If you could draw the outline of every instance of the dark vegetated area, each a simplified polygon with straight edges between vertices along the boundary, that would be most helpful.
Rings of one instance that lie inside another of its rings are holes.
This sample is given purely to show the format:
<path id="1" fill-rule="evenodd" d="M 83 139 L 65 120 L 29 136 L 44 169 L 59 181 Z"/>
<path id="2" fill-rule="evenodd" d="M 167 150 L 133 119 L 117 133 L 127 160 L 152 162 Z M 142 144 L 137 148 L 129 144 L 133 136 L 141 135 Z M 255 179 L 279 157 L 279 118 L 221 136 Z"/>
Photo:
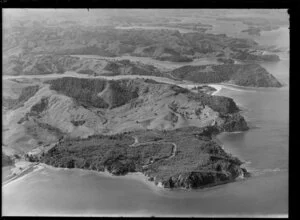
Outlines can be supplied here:
<path id="1" fill-rule="evenodd" d="M 85 122 L 85 120 L 80 120 L 76 121 L 72 120 L 71 123 L 75 126 L 79 126 L 84 124 Z"/>
<path id="2" fill-rule="evenodd" d="M 128 85 L 126 80 L 120 80 L 116 81 L 110 81 L 110 87 L 112 95 L 111 94 L 110 105 L 111 105 L 110 108 L 113 108 L 118 107 L 125 104 L 129 101 L 138 97 L 138 87 L 136 87 L 132 85 Z"/>
<path id="3" fill-rule="evenodd" d="M 210 67 L 210 65 L 205 65 L 201 66 L 185 66 L 178 68 L 173 71 L 172 70 L 172 75 L 177 78 L 188 80 L 195 82 L 202 83 L 218 83 L 226 81 L 228 81 L 233 73 L 225 69 L 222 71 L 214 71 L 216 66 L 212 66 L 212 70 L 207 72 L 203 70 L 205 70 L 205 68 Z M 222 68 L 221 65 L 217 65 L 220 66 L 217 68 Z"/>
<path id="4" fill-rule="evenodd" d="M 68 77 L 48 81 L 49 84 L 50 82 L 50 89 L 56 91 L 65 95 L 73 98 L 80 104 L 82 104 L 86 106 L 91 106 L 99 108 L 106 108 L 109 106 L 108 105 L 102 98 L 97 96 L 99 92 L 103 91 L 107 82 L 105 80 L 97 79 L 84 79 Z"/>
<path id="5" fill-rule="evenodd" d="M 37 85 L 33 86 L 30 86 L 23 88 L 21 93 L 18 99 L 13 99 L 3 98 L 3 102 L 2 103 L 3 107 L 5 107 L 9 109 L 16 109 L 22 106 L 23 106 L 23 104 L 33 96 L 34 96 L 39 89 L 39 86 Z"/>
<path id="6" fill-rule="evenodd" d="M 238 167 L 241 163 L 238 159 L 229 155 L 216 143 L 211 138 L 213 130 L 208 128 L 203 129 L 194 127 L 182 128 L 172 131 L 162 131 L 154 130 L 130 132 L 109 136 L 99 135 L 90 137 L 86 139 L 66 139 L 50 150 L 41 158 L 42 162 L 58 167 L 79 168 L 103 171 L 106 169 L 114 175 L 124 175 L 129 172 L 142 172 L 151 177 L 156 178 L 155 182 L 159 181 L 163 182 L 167 187 L 166 182 L 175 177 L 177 184 L 189 185 L 189 182 L 182 183 L 177 179 L 195 172 L 200 172 L 203 179 L 198 184 L 208 184 L 218 180 L 220 176 L 226 179 L 231 178 L 235 173 L 226 177 L 226 172 L 238 172 Z M 134 137 L 138 138 L 138 143 L 134 145 Z"/>
<path id="7" fill-rule="evenodd" d="M 188 97 L 194 100 L 196 100 L 203 104 L 204 105 L 206 105 L 213 109 L 213 110 L 221 113 L 222 114 L 230 114 L 235 113 L 239 111 L 239 109 L 232 98 L 221 96 L 212 96 L 201 92 L 199 93 L 188 93 Z"/>
<path id="8" fill-rule="evenodd" d="M 91 106 L 99 108 L 113 108 L 118 107 L 125 104 L 129 101 L 133 99 L 138 97 L 138 87 L 131 84 L 128 84 L 129 80 L 120 80 L 116 81 L 112 80 L 110 81 L 99 79 L 83 79 L 68 77 L 47 81 L 51 84 L 50 89 L 54 90 L 67 96 L 74 98 L 78 103 L 83 105 L 87 107 Z M 100 97 L 98 94 L 103 91 L 107 84 L 108 88 L 107 91 L 102 95 L 107 98 Z"/>
<path id="9" fill-rule="evenodd" d="M 41 101 L 31 107 L 31 112 L 37 113 L 38 114 L 42 112 L 47 108 L 48 104 L 48 98 L 44 97 L 40 100 Z"/>
<path id="10" fill-rule="evenodd" d="M 176 69 L 171 72 L 173 76 L 180 79 L 187 80 L 199 83 L 216 83 L 229 82 L 233 83 L 237 85 L 245 86 L 264 87 L 282 87 L 279 81 L 265 69 L 258 64 L 249 64 L 230 64 L 214 65 L 192 66 L 184 66 Z"/>
<path id="11" fill-rule="evenodd" d="M 113 73 L 118 74 L 119 74 L 119 68 L 122 66 L 116 62 L 110 62 L 105 66 L 104 70 L 112 71 Z"/>
<path id="12" fill-rule="evenodd" d="M 162 73 L 156 68 L 154 66 L 150 65 L 143 64 L 138 62 L 132 62 L 128 60 L 119 60 L 121 61 L 114 62 L 110 62 L 105 66 L 104 70 L 110 71 L 112 73 L 109 75 L 118 75 L 122 74 L 135 75 L 148 75 L 161 76 Z"/>

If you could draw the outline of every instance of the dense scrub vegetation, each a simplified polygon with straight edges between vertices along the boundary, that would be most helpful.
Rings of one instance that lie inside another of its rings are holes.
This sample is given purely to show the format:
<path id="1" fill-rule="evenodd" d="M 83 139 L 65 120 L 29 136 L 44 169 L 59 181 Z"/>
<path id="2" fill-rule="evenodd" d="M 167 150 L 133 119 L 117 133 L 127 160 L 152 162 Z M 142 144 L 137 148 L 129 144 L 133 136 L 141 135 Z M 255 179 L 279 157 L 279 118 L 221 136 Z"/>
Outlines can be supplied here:
<path id="1" fill-rule="evenodd" d="M 111 94 L 109 102 L 110 104 L 110 108 L 118 107 L 125 104 L 129 101 L 133 99 L 138 97 L 138 87 L 134 87 L 126 85 L 126 81 L 124 80 L 120 80 L 116 81 L 111 81 L 109 82 L 110 86 Z"/>
<path id="2" fill-rule="evenodd" d="M 128 145 L 133 143 L 133 137 L 126 135 L 115 135 L 113 136 L 96 136 L 83 140 L 66 140 L 60 143 L 57 147 L 53 148 L 43 157 L 42 161 L 57 167 L 80 168 L 90 169 L 102 171 L 106 168 L 114 174 L 123 174 L 136 171 L 137 169 L 141 170 L 143 164 L 149 163 L 150 159 L 156 160 L 170 156 L 172 149 L 172 145 L 168 144 L 160 144 L 162 145 L 152 144 L 142 145 L 134 147 Z"/>
<path id="3" fill-rule="evenodd" d="M 223 82 L 229 80 L 231 73 L 227 71 L 217 72 L 212 69 L 209 65 L 205 65 L 201 66 L 186 66 L 180 67 L 172 71 L 172 75 L 176 78 L 187 80 L 199 83 L 218 83 Z"/>
<path id="4" fill-rule="evenodd" d="M 145 64 L 143 64 L 139 62 L 132 62 L 129 60 L 119 60 L 121 61 L 116 61 L 110 62 L 105 66 L 104 70 L 110 71 L 112 73 L 108 75 L 145 75 L 162 76 L 162 73 L 155 67 L 151 65 Z"/>
<path id="5" fill-rule="evenodd" d="M 91 106 L 99 108 L 113 108 L 118 107 L 125 104 L 129 101 L 138 97 L 138 87 L 132 85 L 128 85 L 126 80 L 119 80 L 115 81 L 113 80 L 109 81 L 100 79 L 84 79 L 78 78 L 67 77 L 48 81 L 50 84 L 50 89 L 54 90 L 65 95 L 73 98 L 79 103 L 85 106 Z M 102 91 L 103 95 L 99 95 Z"/>
<path id="6" fill-rule="evenodd" d="M 204 93 L 196 93 L 198 94 L 193 93 L 189 93 L 188 97 L 198 101 L 204 105 L 206 105 L 213 109 L 214 110 L 222 114 L 230 114 L 235 113 L 239 111 L 239 109 L 232 98 L 230 98 L 222 96 L 214 96 L 208 95 Z"/>
<path id="7" fill-rule="evenodd" d="M 264 87 L 281 87 L 281 85 L 276 78 L 269 73 L 264 68 L 257 64 L 225 64 L 221 65 L 214 65 L 192 66 L 185 66 L 175 69 L 170 73 L 176 78 L 187 80 L 199 83 L 215 83 L 230 82 L 234 84 L 243 86 Z"/>
<path id="8" fill-rule="evenodd" d="M 23 106 L 26 101 L 36 94 L 36 93 L 39 89 L 39 86 L 37 85 L 33 86 L 30 86 L 23 88 L 21 92 L 19 97 L 16 99 L 7 98 L 3 98 L 3 102 L 2 103 L 3 107 L 7 108 L 8 109 L 16 109 Z"/>
<path id="9" fill-rule="evenodd" d="M 58 167 L 77 168 L 89 169 L 101 171 L 107 170 L 116 175 L 123 175 L 129 172 L 135 172 L 139 171 L 144 173 L 157 183 L 160 182 L 166 187 L 177 187 L 194 188 L 224 181 L 231 181 L 246 170 L 240 169 L 241 162 L 236 158 L 229 155 L 211 139 L 211 135 L 217 131 L 213 128 L 208 128 L 202 129 L 193 127 L 179 129 L 172 131 L 160 131 L 156 130 L 129 132 L 110 136 L 99 135 L 90 137 L 86 139 L 66 139 L 50 150 L 40 158 L 42 162 Z M 197 173 L 198 177 L 193 180 L 189 177 Z M 134 138 L 137 138 L 138 143 L 134 144 Z"/>
<path id="10" fill-rule="evenodd" d="M 105 89 L 106 82 L 105 80 L 97 79 L 98 80 L 74 78 L 70 77 L 66 77 L 64 78 L 48 81 L 50 84 L 50 89 L 54 90 L 65 95 L 73 98 L 81 104 L 87 106 L 92 106 L 100 108 L 107 108 L 108 104 L 100 97 L 98 95 L 99 92 L 103 91 L 104 87 Z"/>
<path id="11" fill-rule="evenodd" d="M 48 104 L 48 98 L 44 97 L 40 100 L 41 101 L 31 107 L 31 112 L 34 113 L 38 114 L 42 112 L 47 108 Z"/>

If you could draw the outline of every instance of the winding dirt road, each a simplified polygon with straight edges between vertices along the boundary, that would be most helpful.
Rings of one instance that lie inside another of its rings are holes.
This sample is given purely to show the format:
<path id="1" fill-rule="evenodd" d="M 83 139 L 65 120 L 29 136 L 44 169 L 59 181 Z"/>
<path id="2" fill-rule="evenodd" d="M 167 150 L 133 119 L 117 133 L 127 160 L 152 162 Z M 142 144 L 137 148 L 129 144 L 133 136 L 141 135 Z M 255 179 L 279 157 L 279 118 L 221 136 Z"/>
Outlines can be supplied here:
<path id="1" fill-rule="evenodd" d="M 160 158 L 163 159 L 168 160 L 172 158 L 176 155 L 177 150 L 177 146 L 174 142 L 158 141 L 153 141 L 140 143 L 137 137 L 136 136 L 132 137 L 134 138 L 134 143 L 128 146 L 133 147 L 135 147 L 148 144 L 171 144 L 173 145 L 172 152 L 170 156 L 166 158 Z"/>

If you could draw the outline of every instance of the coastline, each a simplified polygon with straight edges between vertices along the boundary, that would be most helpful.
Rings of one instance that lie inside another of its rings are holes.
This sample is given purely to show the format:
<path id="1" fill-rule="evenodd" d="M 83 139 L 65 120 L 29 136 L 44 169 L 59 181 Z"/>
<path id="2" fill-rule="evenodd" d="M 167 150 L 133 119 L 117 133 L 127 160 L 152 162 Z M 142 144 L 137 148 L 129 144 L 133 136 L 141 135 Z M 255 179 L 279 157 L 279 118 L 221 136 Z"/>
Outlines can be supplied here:
<path id="1" fill-rule="evenodd" d="M 23 169 L 22 171 L 18 173 L 14 173 L 13 169 L 16 169 L 17 167 L 11 169 L 13 173 L 7 177 L 9 178 L 4 182 L 2 182 L 2 187 L 8 186 L 9 184 L 14 183 L 23 179 L 29 175 L 35 172 L 44 168 L 45 167 L 38 165 L 40 164 L 35 162 L 33 163 L 29 162 Z M 25 161 L 21 161 L 19 162 L 23 162 Z"/>
<path id="2" fill-rule="evenodd" d="M 117 176 L 110 173 L 107 170 L 103 171 L 98 171 L 86 169 L 74 168 L 66 168 L 50 166 L 50 165 L 44 163 L 28 162 L 27 166 L 25 167 L 23 171 L 10 178 L 6 181 L 2 183 L 2 187 L 8 186 L 10 184 L 21 180 L 33 173 L 46 168 L 47 169 L 59 171 L 60 170 L 78 170 L 76 171 L 87 173 L 85 174 L 91 173 L 109 178 L 120 179 L 130 179 L 142 182 L 155 191 L 159 191 L 160 190 L 165 189 L 160 182 L 156 185 L 155 185 L 154 181 L 149 181 L 147 176 L 145 175 L 141 172 L 131 172 L 125 175 L 123 175 Z M 19 161 L 22 162 L 24 161 Z"/>
<path id="3" fill-rule="evenodd" d="M 128 179 L 135 180 L 141 182 L 146 185 L 150 188 L 156 192 L 158 192 L 162 190 L 166 190 L 168 188 L 164 188 L 160 182 L 156 185 L 154 181 L 149 181 L 147 176 L 144 173 L 140 172 L 130 172 L 125 175 L 114 175 L 110 173 L 106 168 L 105 171 L 99 171 L 86 169 L 76 168 L 68 168 L 54 167 L 44 163 L 40 163 L 39 166 L 53 170 L 75 170 L 80 172 L 84 172 L 86 174 L 90 173 L 98 175 L 109 178 L 118 179 Z"/>
<path id="4" fill-rule="evenodd" d="M 63 170 L 84 172 L 86 174 L 92 173 L 93 174 L 99 175 L 103 177 L 117 179 L 128 179 L 138 181 L 144 184 L 148 187 L 154 192 L 159 193 L 163 191 L 178 190 L 190 191 L 193 190 L 201 190 L 222 185 L 244 179 L 244 175 L 239 176 L 232 180 L 209 184 L 202 187 L 196 188 L 195 189 L 177 188 L 172 189 L 164 187 L 160 181 L 158 184 L 155 184 L 155 181 L 150 181 L 148 176 L 141 172 L 130 172 L 125 175 L 119 175 L 119 176 L 111 174 L 108 170 L 103 171 L 99 171 L 86 169 L 74 168 L 70 168 L 54 167 L 50 165 L 43 163 L 32 162 L 34 163 L 28 162 L 28 164 L 23 171 L 17 174 L 10 178 L 6 181 L 2 183 L 2 188 L 8 186 L 13 183 L 20 181 L 36 172 L 44 169 L 48 169 L 56 171 Z M 223 145 L 220 146 L 229 154 L 233 156 L 230 152 L 223 148 Z M 24 162 L 23 160 L 19 162 Z"/>

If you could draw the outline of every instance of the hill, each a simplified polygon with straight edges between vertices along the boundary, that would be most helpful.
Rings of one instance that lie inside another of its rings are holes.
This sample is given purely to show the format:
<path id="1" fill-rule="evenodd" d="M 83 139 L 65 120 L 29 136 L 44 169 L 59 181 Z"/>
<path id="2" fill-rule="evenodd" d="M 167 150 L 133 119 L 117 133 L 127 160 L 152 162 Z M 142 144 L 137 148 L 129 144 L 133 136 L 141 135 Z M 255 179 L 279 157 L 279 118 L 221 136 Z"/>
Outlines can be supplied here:
<path id="1" fill-rule="evenodd" d="M 67 77 L 52 80 L 27 82 L 29 87 L 38 86 L 38 91 L 29 92 L 25 101 L 18 98 L 23 95 L 22 89 L 12 97 L 4 96 L 3 123 L 4 134 L 3 144 L 9 148 L 21 153 L 27 152 L 37 147 L 50 145 L 64 137 L 74 137 L 84 138 L 91 135 L 102 134 L 115 134 L 120 132 L 151 129 L 166 130 L 171 130 L 183 127 L 195 126 L 199 127 L 214 126 L 220 131 L 229 131 L 244 130 L 248 128 L 244 118 L 238 113 L 239 109 L 231 98 L 208 95 L 202 92 L 196 93 L 174 85 L 159 83 L 155 81 L 138 79 L 130 80 L 115 80 L 87 79 Z M 22 81 L 16 81 L 12 86 L 16 88 L 24 86 Z M 12 106 L 6 103 L 15 103 Z"/>
<path id="2" fill-rule="evenodd" d="M 40 75 L 56 73 L 62 74 L 68 71 L 72 71 L 84 74 L 95 76 L 101 75 L 106 76 L 131 75 L 140 75 L 164 77 L 173 79 L 186 80 L 197 83 L 218 83 L 227 82 L 241 86 L 264 87 L 281 87 L 280 82 L 265 69 L 258 64 L 225 64 L 219 65 L 183 66 L 175 69 L 169 72 L 163 71 L 151 65 L 127 60 L 120 60 L 96 59 L 57 55 L 26 55 L 17 57 L 13 56 L 4 60 L 3 69 L 3 73 L 6 75 Z"/>
<path id="3" fill-rule="evenodd" d="M 134 29 L 127 30 L 117 29 L 110 26 L 106 26 L 99 28 L 79 25 L 75 26 L 55 27 L 43 26 L 42 23 L 39 27 L 31 26 L 21 27 L 16 25 L 4 32 L 4 57 L 21 54 L 38 54 L 75 55 L 97 55 L 111 57 L 125 55 L 148 57 L 155 59 L 178 62 L 184 62 L 191 61 L 195 58 L 203 57 L 220 56 L 224 58 L 236 58 L 245 61 L 249 60 L 254 61 L 266 60 L 275 61 L 280 58 L 276 55 L 272 56 L 254 53 L 262 48 L 253 40 L 228 37 L 224 34 L 215 35 L 201 32 L 187 33 L 182 34 L 178 31 L 164 29 L 160 30 Z"/>
<path id="4" fill-rule="evenodd" d="M 258 64 L 224 64 L 222 65 L 214 65 L 192 66 L 184 66 L 176 69 L 171 72 L 172 76 L 179 79 L 184 80 L 188 80 L 193 82 L 202 83 L 219 83 L 226 82 L 241 86 L 262 87 L 282 87 L 281 83 L 272 75 L 265 69 Z"/>
<path id="5" fill-rule="evenodd" d="M 162 74 L 158 69 L 151 65 L 143 64 L 139 62 L 132 62 L 128 60 L 113 61 L 105 59 L 91 59 L 85 58 L 81 59 L 77 57 L 68 56 L 62 55 L 32 55 L 29 54 L 25 55 L 11 56 L 5 59 L 4 58 L 3 69 L 3 75 L 42 75 L 46 74 L 59 73 L 61 74 L 67 71 L 73 71 L 84 74 L 95 75 L 105 75 L 109 76 L 122 75 L 146 75 L 161 76 Z"/>
<path id="6" fill-rule="evenodd" d="M 141 172 L 148 176 L 148 180 L 156 182 L 154 184 L 167 188 L 184 188 L 189 189 L 203 187 L 220 184 L 234 180 L 240 176 L 242 177 L 249 174 L 245 169 L 240 167 L 242 163 L 239 159 L 228 154 L 215 142 L 211 138 L 214 129 L 208 128 L 202 129 L 194 127 L 187 127 L 178 129 L 171 131 L 146 131 L 128 132 L 115 135 L 105 136 L 101 135 L 91 136 L 86 139 L 76 140 L 66 140 L 62 141 L 37 160 L 56 167 L 77 168 L 101 171 L 107 170 L 114 175 L 124 175 L 130 172 Z"/>

